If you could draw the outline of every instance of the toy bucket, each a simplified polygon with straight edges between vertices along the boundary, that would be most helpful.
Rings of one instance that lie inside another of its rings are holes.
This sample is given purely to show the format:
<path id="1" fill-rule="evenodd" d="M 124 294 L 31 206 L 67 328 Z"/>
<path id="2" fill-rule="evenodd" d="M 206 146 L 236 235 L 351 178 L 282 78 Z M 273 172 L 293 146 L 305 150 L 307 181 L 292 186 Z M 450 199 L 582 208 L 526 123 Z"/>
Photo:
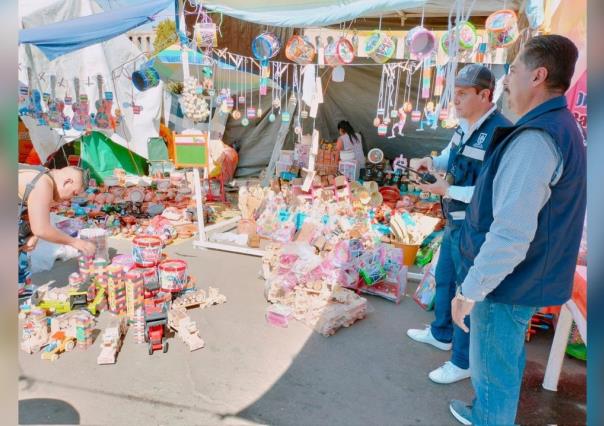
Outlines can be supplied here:
<path id="1" fill-rule="evenodd" d="M 313 60 L 316 53 L 316 50 L 312 43 L 307 39 L 298 35 L 294 35 L 287 43 L 285 49 L 285 56 L 290 60 L 301 65 L 311 64 Z"/>
<path id="2" fill-rule="evenodd" d="M 148 66 L 132 73 L 132 82 L 135 88 L 140 91 L 144 91 L 157 86 L 160 80 L 159 74 L 155 68 Z"/>
<path id="3" fill-rule="evenodd" d="M 342 36 L 338 41 L 330 43 L 325 49 L 325 61 L 328 65 L 333 66 L 352 63 L 354 59 L 354 48 L 352 44 L 349 40 Z"/>
<path id="4" fill-rule="evenodd" d="M 255 58 L 260 60 L 264 60 L 272 58 L 277 55 L 280 49 L 281 45 L 280 41 L 274 33 L 270 32 L 266 32 L 257 36 L 252 42 L 252 52 Z"/>
<path id="5" fill-rule="evenodd" d="M 162 262 L 159 266 L 159 274 L 160 286 L 163 291 L 172 292 L 179 292 L 183 290 L 187 282 L 187 264 L 185 261 L 178 259 L 173 259 Z"/>
<path id="6" fill-rule="evenodd" d="M 421 57 L 429 56 L 434 50 L 436 46 L 436 40 L 434 34 L 430 31 L 420 26 L 418 26 L 409 31 L 406 37 L 405 43 L 410 52 L 414 55 Z"/>
<path id="7" fill-rule="evenodd" d="M 365 54 L 376 62 L 382 64 L 387 62 L 394 55 L 395 47 L 393 39 L 384 33 L 376 30 L 367 39 L 365 47 Z"/>
<path id="8" fill-rule="evenodd" d="M 392 241 L 392 244 L 397 248 L 401 249 L 403 253 L 403 265 L 408 266 L 412 266 L 415 262 L 418 250 L 419 250 L 419 245 L 412 245 L 406 244 L 396 241 Z"/>
<path id="9" fill-rule="evenodd" d="M 453 41 L 455 36 L 459 33 L 459 50 L 468 50 L 473 48 L 477 41 L 477 34 L 475 26 L 469 22 L 465 21 L 451 30 L 451 32 L 448 31 L 443 34 L 440 41 L 441 46 L 446 54 L 449 54 L 449 46 Z"/>
<path id="10" fill-rule="evenodd" d="M 518 21 L 516 13 L 512 10 L 505 9 L 495 12 L 488 17 L 485 24 L 485 29 L 487 30 L 489 42 L 492 47 L 499 48 L 507 47 L 515 42 L 519 36 Z"/>
<path id="11" fill-rule="evenodd" d="M 255 119 L 256 117 L 256 108 L 254 107 L 248 107 L 246 111 L 246 115 L 248 119 Z"/>
<path id="12" fill-rule="evenodd" d="M 151 235 L 143 235 L 133 238 L 133 244 L 132 254 L 135 264 L 141 267 L 147 267 L 156 266 L 161 261 L 162 247 L 162 243 L 159 237 Z"/>
<path id="13" fill-rule="evenodd" d="M 377 134 L 380 136 L 385 136 L 387 133 L 388 126 L 387 125 L 382 123 L 382 124 L 379 125 L 377 129 Z"/>
<path id="14" fill-rule="evenodd" d="M 417 110 L 413 110 L 411 114 L 411 121 L 414 122 L 419 122 L 421 119 L 421 111 Z"/>

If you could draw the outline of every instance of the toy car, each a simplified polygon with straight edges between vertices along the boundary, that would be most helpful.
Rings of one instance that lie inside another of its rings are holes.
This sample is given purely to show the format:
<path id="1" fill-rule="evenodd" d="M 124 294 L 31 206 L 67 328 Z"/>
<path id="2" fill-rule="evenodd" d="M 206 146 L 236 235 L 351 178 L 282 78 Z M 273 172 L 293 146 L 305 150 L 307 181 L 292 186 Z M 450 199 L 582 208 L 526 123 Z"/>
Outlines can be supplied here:
<path id="1" fill-rule="evenodd" d="M 73 337 L 67 337 L 63 331 L 59 331 L 52 335 L 49 343 L 43 350 L 41 355 L 41 359 L 45 359 L 47 360 L 54 361 L 59 358 L 59 354 L 66 351 L 68 352 L 74 349 L 76 344 L 76 339 Z"/>
<path id="2" fill-rule="evenodd" d="M 167 309 L 167 305 L 162 303 L 157 305 L 152 302 L 145 304 L 145 340 L 148 344 L 148 351 L 149 355 L 153 354 L 155 350 L 161 349 L 165 354 L 168 349 L 168 343 L 166 340 L 165 333 L 168 320 Z"/>

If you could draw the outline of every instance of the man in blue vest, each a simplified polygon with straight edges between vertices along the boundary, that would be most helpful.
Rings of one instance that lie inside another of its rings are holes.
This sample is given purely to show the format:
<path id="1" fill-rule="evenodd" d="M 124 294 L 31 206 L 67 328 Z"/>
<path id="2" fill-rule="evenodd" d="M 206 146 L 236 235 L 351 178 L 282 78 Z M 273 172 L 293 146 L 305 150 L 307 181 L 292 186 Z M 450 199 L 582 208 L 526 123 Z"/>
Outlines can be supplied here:
<path id="1" fill-rule="evenodd" d="M 466 277 L 452 303 L 452 318 L 463 330 L 465 316 L 471 313 L 470 360 L 475 398 L 471 406 L 456 400 L 451 402 L 450 411 L 462 424 L 499 425 L 512 425 L 515 421 L 525 360 L 524 343 L 528 323 L 538 307 L 564 304 L 570 297 L 586 206 L 586 154 L 583 135 L 567 106 L 565 94 L 570 85 L 578 55 L 577 47 L 567 38 L 557 35 L 546 35 L 530 39 L 511 65 L 504 87 L 510 109 L 521 117 L 515 125 L 497 132 L 490 146 L 460 233 L 460 249 L 462 256 L 461 276 Z"/>
<path id="2" fill-rule="evenodd" d="M 457 275 L 461 260 L 459 250 L 459 231 L 465 217 L 466 208 L 472 197 L 474 186 L 482 165 L 485 154 L 496 128 L 502 126 L 508 126 L 512 124 L 500 113 L 492 102 L 495 85 L 494 75 L 487 67 L 475 64 L 464 66 L 459 72 L 455 81 L 454 105 L 461 120 L 450 143 L 437 158 L 411 159 L 411 166 L 420 169 L 434 169 L 438 171 L 446 172 L 446 179 L 437 176 L 437 182 L 430 185 L 421 185 L 422 189 L 442 196 L 443 209 L 447 222 L 436 269 L 435 319 L 427 329 L 408 329 L 407 334 L 411 339 L 432 345 L 441 350 L 452 350 L 451 359 L 427 375 L 432 381 L 442 384 L 453 383 L 470 377 L 469 358 L 469 335 L 453 324 L 451 314 L 451 303 L 458 284 Z"/>

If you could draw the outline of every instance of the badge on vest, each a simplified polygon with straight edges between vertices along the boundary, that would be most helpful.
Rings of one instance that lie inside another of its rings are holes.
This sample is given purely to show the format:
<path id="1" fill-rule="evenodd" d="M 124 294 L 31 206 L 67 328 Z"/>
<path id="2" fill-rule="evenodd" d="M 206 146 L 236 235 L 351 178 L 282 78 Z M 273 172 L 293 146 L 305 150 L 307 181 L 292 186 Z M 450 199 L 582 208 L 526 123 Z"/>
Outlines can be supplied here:
<path id="1" fill-rule="evenodd" d="M 485 153 L 485 149 L 480 149 L 473 146 L 465 146 L 463 150 L 462 155 L 475 160 L 482 161 L 484 160 Z"/>
<path id="2" fill-rule="evenodd" d="M 478 148 L 484 149 L 484 142 L 488 136 L 487 133 L 480 133 L 477 140 L 476 144 L 474 145 L 477 149 Z"/>

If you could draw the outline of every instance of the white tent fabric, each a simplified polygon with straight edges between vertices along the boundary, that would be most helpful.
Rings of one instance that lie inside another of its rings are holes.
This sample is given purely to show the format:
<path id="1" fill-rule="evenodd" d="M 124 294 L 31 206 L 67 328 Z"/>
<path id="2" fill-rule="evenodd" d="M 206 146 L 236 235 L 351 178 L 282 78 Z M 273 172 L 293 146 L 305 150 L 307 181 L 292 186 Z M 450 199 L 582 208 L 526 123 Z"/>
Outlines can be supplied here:
<path id="1" fill-rule="evenodd" d="M 73 83 L 75 76 L 80 79 L 80 92 L 88 96 L 91 112 L 94 112 L 94 102 L 99 99 L 96 81 L 96 75 L 103 75 L 104 91 L 112 91 L 114 96 L 113 109 L 120 108 L 124 118 L 115 133 L 109 132 L 108 136 L 116 142 L 144 157 L 148 158 L 147 145 L 149 137 L 158 137 L 162 98 L 163 83 L 142 93 L 133 88 L 131 81 L 124 74 L 112 82 L 112 71 L 121 65 L 140 56 L 141 52 L 124 34 L 106 42 L 93 45 L 49 61 L 37 47 L 30 45 L 19 45 L 19 81 L 28 85 L 27 68 L 31 68 L 33 76 L 33 86 L 43 92 L 50 93 L 50 75 L 56 75 L 58 83 L 56 94 L 58 98 L 64 98 L 66 93 L 75 98 Z M 101 12 L 104 10 L 93 0 L 19 0 L 20 28 L 31 28 Z M 80 132 L 72 130 L 67 132 L 38 125 L 36 121 L 25 117 L 24 122 L 30 131 L 32 143 L 43 162 L 63 144 L 80 137 Z M 142 109 L 139 115 L 133 114 L 133 109 L 124 103 L 141 105 Z M 67 105 L 64 112 L 68 116 L 74 115 L 71 108 Z"/>

